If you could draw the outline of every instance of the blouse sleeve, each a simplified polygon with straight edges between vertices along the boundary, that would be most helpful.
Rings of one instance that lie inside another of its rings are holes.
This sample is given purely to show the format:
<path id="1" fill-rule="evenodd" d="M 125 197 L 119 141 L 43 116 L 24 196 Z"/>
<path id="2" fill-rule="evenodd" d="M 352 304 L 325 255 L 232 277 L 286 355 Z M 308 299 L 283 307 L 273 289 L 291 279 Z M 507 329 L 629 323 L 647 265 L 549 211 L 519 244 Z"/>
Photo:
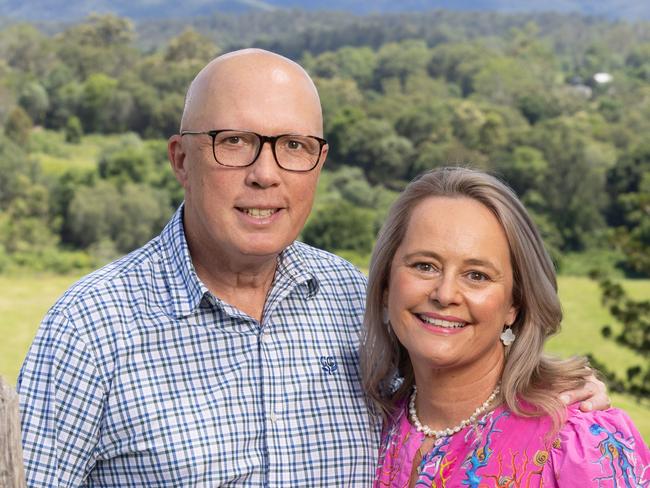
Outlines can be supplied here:
<path id="1" fill-rule="evenodd" d="M 650 486 L 650 450 L 642 437 L 626 413 L 618 409 L 613 408 L 604 411 L 584 412 L 574 409 L 569 410 L 567 422 L 560 431 L 551 451 L 551 456 L 555 479 L 555 486 L 562 487 L 599 487 L 603 486 L 642 487 Z"/>

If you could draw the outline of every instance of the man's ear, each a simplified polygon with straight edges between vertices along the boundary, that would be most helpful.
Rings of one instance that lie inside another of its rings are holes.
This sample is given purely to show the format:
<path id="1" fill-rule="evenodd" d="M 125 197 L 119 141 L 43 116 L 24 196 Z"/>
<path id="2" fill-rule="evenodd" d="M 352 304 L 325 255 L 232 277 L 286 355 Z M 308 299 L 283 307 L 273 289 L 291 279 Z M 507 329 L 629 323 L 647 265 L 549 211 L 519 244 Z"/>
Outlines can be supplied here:
<path id="1" fill-rule="evenodd" d="M 322 167 L 324 164 L 327 158 L 329 151 L 329 144 L 325 144 L 322 149 L 320 165 Z"/>
<path id="2" fill-rule="evenodd" d="M 175 176 L 183 188 L 187 189 L 187 185 L 188 179 L 186 154 L 182 144 L 182 138 L 178 133 L 170 137 L 168 141 L 168 157 Z"/>

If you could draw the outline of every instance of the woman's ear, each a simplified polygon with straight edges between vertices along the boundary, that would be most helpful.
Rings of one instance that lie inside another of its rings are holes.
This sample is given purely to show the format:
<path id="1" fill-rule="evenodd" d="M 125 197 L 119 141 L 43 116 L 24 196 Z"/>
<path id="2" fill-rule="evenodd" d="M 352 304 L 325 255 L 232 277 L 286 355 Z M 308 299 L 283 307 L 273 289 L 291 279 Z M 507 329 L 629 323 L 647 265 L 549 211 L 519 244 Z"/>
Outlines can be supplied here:
<path id="1" fill-rule="evenodd" d="M 506 315 L 504 323 L 509 327 L 511 327 L 515 322 L 517 318 L 519 310 L 518 307 L 513 304 L 509 309 Z"/>

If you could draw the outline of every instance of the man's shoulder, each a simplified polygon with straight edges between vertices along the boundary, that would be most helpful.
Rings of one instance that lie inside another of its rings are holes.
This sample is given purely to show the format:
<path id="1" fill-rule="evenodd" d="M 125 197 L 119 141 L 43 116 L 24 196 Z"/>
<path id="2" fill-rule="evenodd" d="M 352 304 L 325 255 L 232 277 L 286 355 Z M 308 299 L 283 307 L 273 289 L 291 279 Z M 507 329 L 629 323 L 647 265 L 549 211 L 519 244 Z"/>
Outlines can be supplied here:
<path id="1" fill-rule="evenodd" d="M 332 253 L 309 245 L 297 240 L 293 245 L 299 252 L 313 270 L 319 272 L 320 277 L 330 275 L 337 277 L 344 276 L 365 285 L 366 280 L 365 276 L 358 267 L 341 257 Z"/>

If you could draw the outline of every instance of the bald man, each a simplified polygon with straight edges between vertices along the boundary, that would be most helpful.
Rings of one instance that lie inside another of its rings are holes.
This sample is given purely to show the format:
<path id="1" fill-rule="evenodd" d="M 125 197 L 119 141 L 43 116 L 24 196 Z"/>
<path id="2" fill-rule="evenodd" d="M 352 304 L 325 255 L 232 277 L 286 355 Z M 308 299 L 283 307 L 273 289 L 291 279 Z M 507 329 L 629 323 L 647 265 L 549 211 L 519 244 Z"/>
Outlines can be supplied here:
<path id="1" fill-rule="evenodd" d="M 341 258 L 295 241 L 311 209 L 318 177 L 327 155 L 319 99 L 313 83 L 300 66 L 278 55 L 258 50 L 244 50 L 219 57 L 202 69 L 189 88 L 179 134 L 171 137 L 168 146 L 171 165 L 185 192 L 185 201 L 159 236 L 124 258 L 84 278 L 67 292 L 46 315 L 22 368 L 18 386 L 21 397 L 25 464 L 29 486 L 183 487 L 196 486 L 370 486 L 373 474 L 378 440 L 377 427 L 368 417 L 359 381 L 357 350 L 365 297 L 365 278 Z"/>
<path id="2" fill-rule="evenodd" d="M 302 68 L 288 59 L 261 50 L 244 50 L 221 56 L 204 67 L 188 90 L 179 134 L 169 138 L 168 150 L 172 168 L 185 193 L 185 201 L 160 235 L 141 248 L 79 281 L 55 304 L 44 319 L 20 373 L 18 388 L 21 398 L 24 455 L 28 486 L 178 487 L 227 485 L 276 487 L 371 486 L 373 478 L 379 431 L 367 412 L 359 380 L 357 349 L 365 299 L 365 279 L 353 266 L 338 257 L 295 241 L 310 211 L 318 178 L 328 153 L 317 90 Z"/>

